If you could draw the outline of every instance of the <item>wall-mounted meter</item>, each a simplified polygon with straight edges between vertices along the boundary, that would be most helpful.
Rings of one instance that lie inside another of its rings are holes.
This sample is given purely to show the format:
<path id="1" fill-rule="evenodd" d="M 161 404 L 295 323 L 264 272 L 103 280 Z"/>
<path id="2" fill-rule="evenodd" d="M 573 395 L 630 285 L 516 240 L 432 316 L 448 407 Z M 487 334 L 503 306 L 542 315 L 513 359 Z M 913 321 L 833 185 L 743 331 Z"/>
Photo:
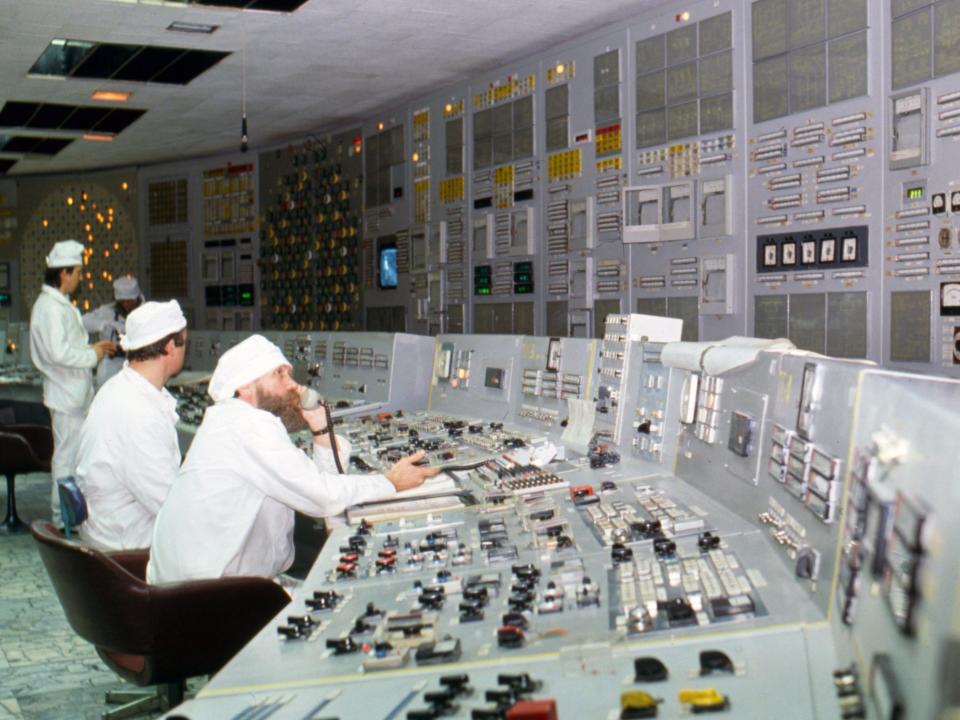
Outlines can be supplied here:
<path id="1" fill-rule="evenodd" d="M 472 253 L 474 260 L 492 259 L 495 255 L 494 232 L 494 224 L 492 214 L 484 214 L 474 217 L 472 229 Z"/>
<path id="2" fill-rule="evenodd" d="M 926 88 L 921 88 L 908 92 L 891 96 L 892 107 L 891 124 L 891 147 L 889 159 L 889 169 L 896 170 L 926 165 L 928 161 L 927 120 L 928 97 Z"/>
<path id="3" fill-rule="evenodd" d="M 623 243 L 654 243 L 660 241 L 661 203 L 661 186 L 624 188 L 623 213 L 624 222 L 623 229 Z"/>
<path id="4" fill-rule="evenodd" d="M 695 235 L 694 217 L 695 213 L 694 184 L 691 180 L 663 186 L 662 217 L 660 229 L 660 240 L 665 241 L 694 239 Z"/>
<path id="5" fill-rule="evenodd" d="M 733 254 L 727 254 L 718 256 L 703 257 L 701 261 L 701 273 L 699 311 L 700 315 L 728 315 L 734 313 L 734 285 L 736 264 Z"/>
<path id="6" fill-rule="evenodd" d="M 721 178 L 700 181 L 700 204 L 699 237 L 708 238 L 732 234 L 732 190 L 731 177 L 727 175 Z"/>

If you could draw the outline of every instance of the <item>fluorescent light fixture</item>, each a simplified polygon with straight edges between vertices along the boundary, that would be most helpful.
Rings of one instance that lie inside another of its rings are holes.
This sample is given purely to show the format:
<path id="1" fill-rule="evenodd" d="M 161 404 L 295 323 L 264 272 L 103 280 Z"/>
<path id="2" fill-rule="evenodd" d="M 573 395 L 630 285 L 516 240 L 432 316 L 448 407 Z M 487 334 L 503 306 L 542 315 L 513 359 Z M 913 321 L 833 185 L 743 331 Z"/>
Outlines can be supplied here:
<path id="1" fill-rule="evenodd" d="M 96 90 L 91 95 L 91 99 L 100 101 L 117 102 L 126 102 L 132 94 L 132 92 L 108 90 Z"/>
<path id="2" fill-rule="evenodd" d="M 169 31 L 199 34 L 211 34 L 217 30 L 219 26 L 215 25 L 177 21 L 173 21 L 166 29 Z"/>
<path id="3" fill-rule="evenodd" d="M 114 139 L 114 134 L 110 133 L 92 132 L 85 132 L 83 135 L 83 139 L 88 141 L 109 142 Z"/>

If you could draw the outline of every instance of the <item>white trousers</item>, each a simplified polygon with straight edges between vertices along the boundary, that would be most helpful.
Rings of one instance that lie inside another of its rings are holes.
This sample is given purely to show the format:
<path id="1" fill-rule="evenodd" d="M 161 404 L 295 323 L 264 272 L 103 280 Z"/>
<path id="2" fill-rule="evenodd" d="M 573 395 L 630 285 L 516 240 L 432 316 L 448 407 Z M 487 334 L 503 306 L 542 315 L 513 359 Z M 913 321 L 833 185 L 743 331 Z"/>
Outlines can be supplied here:
<path id="1" fill-rule="evenodd" d="M 51 497 L 51 507 L 53 522 L 59 526 L 61 524 L 60 501 L 56 481 L 58 479 L 74 475 L 76 470 L 80 441 L 80 433 L 85 416 L 84 412 L 72 413 L 50 410 L 53 438 L 53 452 L 51 462 L 51 476 L 52 480 Z"/>

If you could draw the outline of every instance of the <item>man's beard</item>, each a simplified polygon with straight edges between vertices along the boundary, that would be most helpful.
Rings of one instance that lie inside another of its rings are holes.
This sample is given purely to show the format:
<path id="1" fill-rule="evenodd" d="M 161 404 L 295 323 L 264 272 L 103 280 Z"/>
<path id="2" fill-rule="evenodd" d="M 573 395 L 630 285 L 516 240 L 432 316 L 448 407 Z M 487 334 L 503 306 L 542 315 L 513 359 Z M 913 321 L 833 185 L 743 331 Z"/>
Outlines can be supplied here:
<path id="1" fill-rule="evenodd" d="M 306 428 L 307 424 L 301 412 L 299 394 L 296 390 L 291 390 L 289 394 L 282 395 L 272 394 L 256 386 L 256 398 L 258 408 L 268 411 L 280 419 L 288 433 L 298 432 Z"/>

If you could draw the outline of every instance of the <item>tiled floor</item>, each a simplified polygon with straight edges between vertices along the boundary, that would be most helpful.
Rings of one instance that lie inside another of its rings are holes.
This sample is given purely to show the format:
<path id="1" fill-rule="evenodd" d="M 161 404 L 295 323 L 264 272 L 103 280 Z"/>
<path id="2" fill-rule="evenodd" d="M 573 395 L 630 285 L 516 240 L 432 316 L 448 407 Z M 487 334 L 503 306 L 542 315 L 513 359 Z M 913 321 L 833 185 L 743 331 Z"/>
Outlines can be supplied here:
<path id="1" fill-rule="evenodd" d="M 0 536 L 0 720 L 20 719 L 27 720 L 95 719 L 110 707 L 103 702 L 106 690 L 131 689 L 101 662 L 92 646 L 75 635 L 69 626 L 40 559 L 33 538 L 28 534 L 7 537 Z M 17 477 L 17 498 L 20 516 L 26 521 L 47 517 L 49 513 L 49 475 L 37 474 Z M 0 488 L 2 503 L 6 502 L 5 483 Z"/>
<path id="2" fill-rule="evenodd" d="M 30 533 L 8 537 L 0 536 L 0 720 L 38 720 L 95 719 L 112 707 L 105 704 L 104 695 L 108 690 L 132 689 L 102 663 L 91 645 L 75 635 L 67 622 Z M 49 474 L 18 475 L 16 495 L 20 514 L 25 523 L 49 517 Z M 324 534 L 315 521 L 298 516 L 295 530 L 296 560 L 288 574 L 302 578 L 309 569 L 323 542 Z M 204 683 L 204 679 L 192 679 L 188 686 L 188 695 L 197 691 Z M 5 483 L 0 483 L 0 510 L 6 502 Z"/>

